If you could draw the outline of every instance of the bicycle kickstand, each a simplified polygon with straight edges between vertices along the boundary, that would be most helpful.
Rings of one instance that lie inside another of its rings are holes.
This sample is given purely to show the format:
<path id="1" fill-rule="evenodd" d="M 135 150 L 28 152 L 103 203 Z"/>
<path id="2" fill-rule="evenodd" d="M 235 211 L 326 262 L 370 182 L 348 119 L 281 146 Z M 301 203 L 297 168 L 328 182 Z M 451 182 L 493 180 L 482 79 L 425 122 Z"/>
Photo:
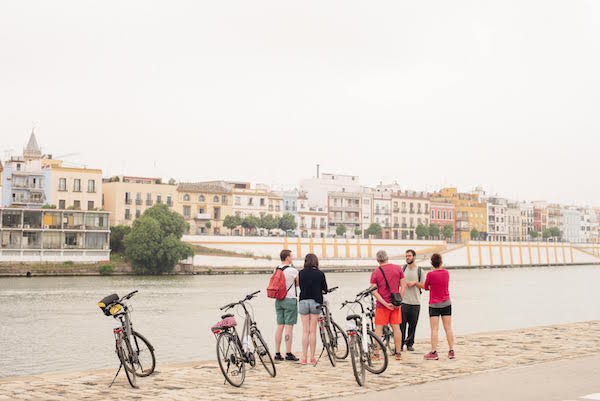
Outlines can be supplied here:
<path id="1" fill-rule="evenodd" d="M 108 386 L 109 388 L 112 387 L 112 386 L 116 380 L 117 377 L 120 372 L 120 371 L 123 366 L 123 364 L 121 363 L 114 378 L 113 379 L 110 385 Z"/>
<path id="2" fill-rule="evenodd" d="M 325 351 L 325 347 L 323 347 L 321 352 L 314 365 L 312 366 L 316 367 L 320 360 L 322 356 Z"/>

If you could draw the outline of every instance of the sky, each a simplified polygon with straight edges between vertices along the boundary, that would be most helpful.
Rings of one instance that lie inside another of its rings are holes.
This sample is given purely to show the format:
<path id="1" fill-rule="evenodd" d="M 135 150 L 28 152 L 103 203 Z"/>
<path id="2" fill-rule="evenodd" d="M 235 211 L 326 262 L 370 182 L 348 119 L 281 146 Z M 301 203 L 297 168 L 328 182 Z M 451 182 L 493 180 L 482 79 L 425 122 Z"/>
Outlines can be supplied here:
<path id="1" fill-rule="evenodd" d="M 0 158 L 22 150 L 34 125 L 43 152 L 64 157 L 71 165 L 101 168 L 105 176 L 120 174 L 163 177 L 186 181 L 222 179 L 267 183 L 277 188 L 298 186 L 300 179 L 314 177 L 318 162 L 322 171 L 358 175 L 363 185 L 397 182 L 404 188 L 431 191 L 447 185 L 467 191 L 481 185 L 490 193 L 520 200 L 544 200 L 600 206 L 600 187 L 595 180 L 600 146 L 600 2 L 594 1 L 350 1 L 97 1 L 2 1 L 0 5 Z"/>

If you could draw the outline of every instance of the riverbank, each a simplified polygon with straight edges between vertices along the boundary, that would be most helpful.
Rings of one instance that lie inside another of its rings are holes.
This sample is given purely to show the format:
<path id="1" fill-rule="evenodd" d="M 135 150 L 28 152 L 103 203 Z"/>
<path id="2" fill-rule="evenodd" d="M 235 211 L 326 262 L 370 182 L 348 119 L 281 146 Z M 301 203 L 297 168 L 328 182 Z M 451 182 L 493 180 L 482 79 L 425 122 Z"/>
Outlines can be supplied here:
<path id="1" fill-rule="evenodd" d="M 445 357 L 447 346 L 440 338 L 440 361 L 423 361 L 423 354 L 429 349 L 426 341 L 416 342 L 416 353 L 404 352 L 402 362 L 391 360 L 387 370 L 382 376 L 367 374 L 366 387 L 359 387 L 354 379 L 349 359 L 339 362 L 336 368 L 331 367 L 326 359 L 321 359 L 317 366 L 302 366 L 296 363 L 281 363 L 277 365 L 277 377 L 272 379 L 260 368 L 248 371 L 244 385 L 240 390 L 224 384 L 216 360 L 181 363 L 163 364 L 159 360 L 155 374 L 148 378 L 138 380 L 139 389 L 131 389 L 122 372 L 113 387 L 108 388 L 118 364 L 114 368 L 75 373 L 12 377 L 0 379 L 0 399 L 57 400 L 75 399 L 86 400 L 139 400 L 162 399 L 193 400 L 291 400 L 340 399 L 347 396 L 365 394 L 374 394 L 378 391 L 396 389 L 405 386 L 467 376 L 477 373 L 535 365 L 541 363 L 596 355 L 600 355 L 600 320 L 462 336 L 456 337 L 455 348 L 458 359 L 450 360 Z"/>

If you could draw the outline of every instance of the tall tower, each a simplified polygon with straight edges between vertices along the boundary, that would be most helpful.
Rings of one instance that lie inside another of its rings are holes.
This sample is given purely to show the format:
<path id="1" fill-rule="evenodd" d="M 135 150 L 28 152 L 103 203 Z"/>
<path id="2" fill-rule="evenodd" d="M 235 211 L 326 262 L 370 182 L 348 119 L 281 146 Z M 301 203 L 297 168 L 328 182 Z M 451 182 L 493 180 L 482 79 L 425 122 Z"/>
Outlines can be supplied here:
<path id="1" fill-rule="evenodd" d="M 40 148 L 37 142 L 35 134 L 34 129 L 32 129 L 29 140 L 26 146 L 23 151 L 23 156 L 26 161 L 37 159 L 41 159 L 42 153 Z"/>

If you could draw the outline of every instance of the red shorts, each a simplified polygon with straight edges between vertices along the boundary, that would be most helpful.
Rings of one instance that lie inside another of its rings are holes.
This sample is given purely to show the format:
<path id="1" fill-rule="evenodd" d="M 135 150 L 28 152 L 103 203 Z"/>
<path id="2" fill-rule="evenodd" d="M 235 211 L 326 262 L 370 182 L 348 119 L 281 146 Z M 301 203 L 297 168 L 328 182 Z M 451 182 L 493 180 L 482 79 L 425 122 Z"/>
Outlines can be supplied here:
<path id="1" fill-rule="evenodd" d="M 384 326 L 390 324 L 401 324 L 402 320 L 401 310 L 399 307 L 393 310 L 388 309 L 384 307 L 376 307 L 375 318 L 375 325 L 380 326 Z"/>

